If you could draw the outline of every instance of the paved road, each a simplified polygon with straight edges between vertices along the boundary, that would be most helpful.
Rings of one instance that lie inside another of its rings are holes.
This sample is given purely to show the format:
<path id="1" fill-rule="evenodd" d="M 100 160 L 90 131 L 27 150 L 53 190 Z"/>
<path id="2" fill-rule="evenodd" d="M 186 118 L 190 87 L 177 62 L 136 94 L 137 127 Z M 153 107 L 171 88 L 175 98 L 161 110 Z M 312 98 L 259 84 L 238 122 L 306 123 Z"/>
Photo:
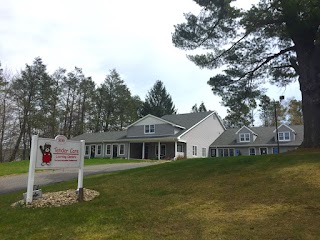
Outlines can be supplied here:
<path id="1" fill-rule="evenodd" d="M 51 170 L 44 172 L 39 172 L 35 173 L 35 184 L 42 186 L 54 183 L 62 182 L 74 179 L 77 179 L 78 175 L 78 169 L 62 169 L 60 170 Z M 84 169 L 84 176 L 99 174 L 104 173 L 124 170 L 148 166 L 158 164 L 161 162 L 143 162 L 141 163 L 132 163 L 114 164 L 110 164 L 87 166 Z M 18 175 L 5 176 L 0 177 L 0 194 L 4 194 L 21 190 L 27 189 L 27 184 L 28 174 L 22 174 Z"/>

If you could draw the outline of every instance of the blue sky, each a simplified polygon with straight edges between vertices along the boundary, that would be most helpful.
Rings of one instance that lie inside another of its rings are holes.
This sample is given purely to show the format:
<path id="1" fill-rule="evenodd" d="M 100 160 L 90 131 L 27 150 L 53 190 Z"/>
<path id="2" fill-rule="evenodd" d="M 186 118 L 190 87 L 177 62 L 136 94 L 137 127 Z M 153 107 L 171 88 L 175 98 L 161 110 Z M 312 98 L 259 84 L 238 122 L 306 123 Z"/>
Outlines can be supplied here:
<path id="1" fill-rule="evenodd" d="M 82 68 L 86 76 L 91 76 L 98 86 L 103 81 L 109 70 L 114 68 L 120 73 L 133 95 L 138 95 L 143 99 L 157 79 L 163 81 L 177 108 L 179 113 L 187 113 L 195 103 L 199 104 L 203 101 L 208 109 L 217 111 L 224 118 L 227 110 L 220 104 L 221 99 L 213 95 L 207 82 L 218 71 L 200 69 L 186 58 L 186 52 L 175 48 L 171 41 L 171 34 L 174 30 L 174 25 L 184 21 L 183 13 L 190 12 L 198 13 L 198 6 L 191 0 L 160 0 L 156 1 L 144 0 L 124 0 L 120 1 L 108 0 L 92 0 L 88 1 L 80 0 L 55 1 L 25 0 L 2 1 L 0 8 L 0 36 L 0 60 L 3 67 L 10 69 L 14 73 L 25 67 L 26 63 L 31 64 L 35 57 L 40 56 L 48 67 L 50 74 L 60 66 L 70 71 L 76 66 Z M 268 95 L 272 98 L 278 99 L 279 95 L 301 99 L 298 82 L 283 89 L 268 86 Z M 254 1 L 242 0 L 238 1 L 239 7 L 248 8 Z"/>

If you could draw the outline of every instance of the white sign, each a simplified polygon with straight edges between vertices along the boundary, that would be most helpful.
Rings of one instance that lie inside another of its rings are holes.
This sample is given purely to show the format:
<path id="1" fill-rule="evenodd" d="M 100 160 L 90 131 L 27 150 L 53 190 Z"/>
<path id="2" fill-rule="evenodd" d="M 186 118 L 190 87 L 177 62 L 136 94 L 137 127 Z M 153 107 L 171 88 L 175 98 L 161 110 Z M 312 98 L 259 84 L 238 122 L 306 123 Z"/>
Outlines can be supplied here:
<path id="1" fill-rule="evenodd" d="M 29 169 L 26 202 L 31 203 L 33 199 L 33 188 L 35 172 L 35 169 L 62 168 L 79 168 L 78 179 L 78 191 L 83 190 L 83 180 L 84 158 L 85 140 L 77 141 L 73 141 L 67 140 L 66 136 L 59 135 L 54 139 L 40 138 L 36 135 L 32 135 L 32 141 L 31 148 Z"/>
<path id="2" fill-rule="evenodd" d="M 58 135 L 55 139 L 38 138 L 37 146 L 36 163 L 36 169 L 59 168 L 79 168 L 81 160 L 81 142 L 77 141 L 73 141 L 67 140 L 65 136 Z"/>

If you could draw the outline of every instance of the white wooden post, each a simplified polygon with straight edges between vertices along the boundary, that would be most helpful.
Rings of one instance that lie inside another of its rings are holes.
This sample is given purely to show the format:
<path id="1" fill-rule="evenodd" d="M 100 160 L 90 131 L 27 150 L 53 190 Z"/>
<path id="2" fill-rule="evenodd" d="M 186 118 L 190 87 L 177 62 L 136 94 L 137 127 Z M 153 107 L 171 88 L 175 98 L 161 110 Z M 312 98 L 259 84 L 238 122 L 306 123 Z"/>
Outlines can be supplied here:
<path id="1" fill-rule="evenodd" d="M 160 160 L 160 159 L 161 151 L 160 153 L 161 149 L 161 145 L 159 140 L 158 145 L 158 160 Z"/>
<path id="2" fill-rule="evenodd" d="M 83 177 L 84 163 L 85 145 L 85 141 L 83 140 L 81 140 L 81 144 L 80 161 L 80 166 L 78 176 L 78 191 L 81 188 L 83 188 Z"/>
<path id="3" fill-rule="evenodd" d="M 142 149 L 142 159 L 145 159 L 145 142 L 143 142 Z"/>
<path id="4" fill-rule="evenodd" d="M 177 158 L 177 141 L 175 141 L 175 153 L 174 160 L 178 159 Z"/>
<path id="5" fill-rule="evenodd" d="M 127 150 L 128 152 L 127 157 L 128 155 L 128 159 L 130 159 L 130 149 L 131 151 L 130 146 L 130 141 L 128 144 L 128 150 Z"/>
<path id="6" fill-rule="evenodd" d="M 27 192 L 26 203 L 31 203 L 33 199 L 33 188 L 34 182 L 35 168 L 37 151 L 38 141 L 38 135 L 33 135 L 32 137 L 31 150 L 30 157 L 29 170 L 28 179 Z"/>

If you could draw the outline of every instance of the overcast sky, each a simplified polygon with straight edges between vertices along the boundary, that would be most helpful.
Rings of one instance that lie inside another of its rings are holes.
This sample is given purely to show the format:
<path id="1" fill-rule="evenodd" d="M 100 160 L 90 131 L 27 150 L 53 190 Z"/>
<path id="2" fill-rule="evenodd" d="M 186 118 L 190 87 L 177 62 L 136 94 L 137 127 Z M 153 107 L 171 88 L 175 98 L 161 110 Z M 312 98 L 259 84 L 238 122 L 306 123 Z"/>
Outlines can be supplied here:
<path id="1" fill-rule="evenodd" d="M 203 102 L 208 109 L 217 111 L 224 118 L 227 110 L 221 106 L 219 97 L 213 95 L 207 82 L 211 76 L 215 75 L 216 71 L 200 69 L 186 58 L 186 52 L 175 48 L 171 40 L 171 34 L 174 30 L 174 25 L 184 21 L 183 13 L 190 12 L 197 13 L 199 7 L 191 0 L 124 0 L 120 1 L 112 0 L 58 0 L 54 1 L 34 0 L 0 0 L 0 58 L 3 68 L 8 68 L 14 72 L 24 68 L 25 64 L 32 64 L 35 57 L 41 57 L 51 73 L 59 67 L 72 71 L 75 66 L 82 68 L 86 76 L 91 76 L 98 86 L 102 82 L 111 69 L 116 69 L 121 75 L 133 95 L 139 95 L 143 101 L 147 93 L 157 80 L 163 81 L 177 108 L 179 113 L 189 113 L 193 105 Z M 268 91 L 268 95 L 272 98 L 278 99 L 279 95 L 301 99 L 298 82 L 284 89 L 273 87 Z M 242 0 L 240 6 L 246 9 L 255 0 Z"/>

